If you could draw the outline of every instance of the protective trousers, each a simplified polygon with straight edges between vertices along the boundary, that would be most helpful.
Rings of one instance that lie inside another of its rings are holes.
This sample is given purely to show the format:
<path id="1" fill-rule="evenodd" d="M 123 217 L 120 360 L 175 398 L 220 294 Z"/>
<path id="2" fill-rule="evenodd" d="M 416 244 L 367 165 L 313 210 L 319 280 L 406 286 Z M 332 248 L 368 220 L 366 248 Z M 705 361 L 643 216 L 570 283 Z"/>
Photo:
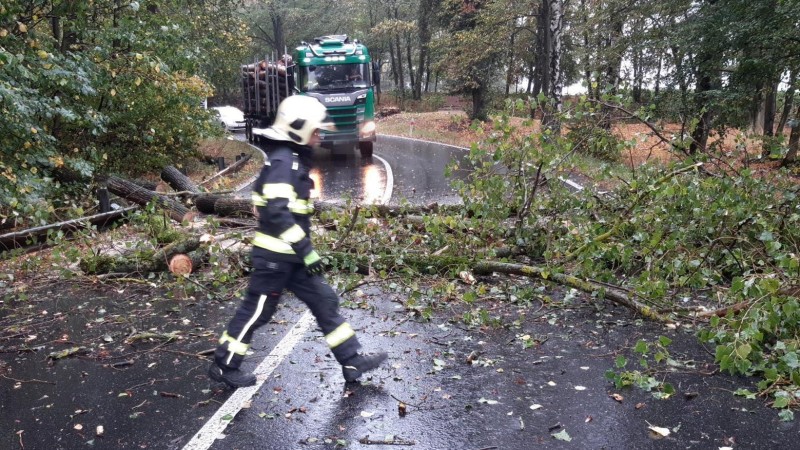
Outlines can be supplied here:
<path id="1" fill-rule="evenodd" d="M 357 354 L 360 345 L 352 328 L 339 313 L 339 297 L 322 277 L 308 275 L 302 263 L 275 261 L 266 257 L 263 249 L 253 247 L 253 261 L 254 271 L 251 275 L 247 292 L 225 332 L 220 339 L 215 354 L 216 363 L 224 368 L 237 369 L 241 364 L 251 342 L 254 331 L 269 322 L 275 312 L 283 290 L 286 289 L 292 292 L 309 307 L 324 335 L 325 339 L 337 361 L 343 363 Z"/>

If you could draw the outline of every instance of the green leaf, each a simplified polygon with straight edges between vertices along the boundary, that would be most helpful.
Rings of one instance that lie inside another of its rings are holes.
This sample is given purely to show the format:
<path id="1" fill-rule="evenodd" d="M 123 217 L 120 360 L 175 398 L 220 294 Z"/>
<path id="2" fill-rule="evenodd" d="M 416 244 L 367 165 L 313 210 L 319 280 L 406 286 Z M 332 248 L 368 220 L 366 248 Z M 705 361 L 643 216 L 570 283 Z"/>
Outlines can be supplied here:
<path id="1" fill-rule="evenodd" d="M 751 353 L 752 349 L 751 345 L 746 343 L 745 343 L 738 346 L 735 351 L 736 356 L 741 359 L 746 359 L 749 354 Z"/>
<path id="2" fill-rule="evenodd" d="M 773 408 L 779 409 L 781 408 L 785 408 L 789 405 L 790 401 L 790 398 L 785 396 L 780 396 L 782 397 L 776 397 L 773 403 Z"/>
<path id="3" fill-rule="evenodd" d="M 643 354 L 647 353 L 648 345 L 644 340 L 639 340 L 634 348 L 634 351 L 638 353 Z"/>
<path id="4" fill-rule="evenodd" d="M 670 345 L 672 342 L 672 340 L 664 336 L 659 336 L 659 342 L 662 346 L 666 347 Z"/>
<path id="5" fill-rule="evenodd" d="M 556 433 L 551 434 L 552 437 L 558 440 L 569 442 L 572 440 L 572 439 L 565 429 L 562 429 L 562 430 Z"/>
<path id="6" fill-rule="evenodd" d="M 615 360 L 615 366 L 618 368 L 624 368 L 627 364 L 627 360 L 624 356 L 620 355 L 619 354 Z"/>
<path id="7" fill-rule="evenodd" d="M 749 389 L 739 388 L 741 389 L 737 389 L 734 393 L 735 395 L 744 397 L 747 399 L 751 400 L 755 400 L 756 398 L 756 393 L 754 393 L 748 390 Z"/>
<path id="8" fill-rule="evenodd" d="M 781 420 L 784 421 L 788 422 L 793 421 L 794 417 L 794 414 L 792 410 L 788 409 L 783 409 L 785 410 L 780 411 L 778 415 Z"/>

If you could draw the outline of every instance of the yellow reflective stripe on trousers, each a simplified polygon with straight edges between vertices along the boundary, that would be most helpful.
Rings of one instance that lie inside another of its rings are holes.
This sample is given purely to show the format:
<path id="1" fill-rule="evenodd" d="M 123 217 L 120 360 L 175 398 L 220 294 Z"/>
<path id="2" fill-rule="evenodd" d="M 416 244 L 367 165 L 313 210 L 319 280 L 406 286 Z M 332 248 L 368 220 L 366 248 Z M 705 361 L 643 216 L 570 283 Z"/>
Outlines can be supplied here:
<path id="1" fill-rule="evenodd" d="M 219 344 L 228 343 L 228 351 L 237 354 L 241 355 L 245 355 L 248 349 L 249 349 L 249 345 L 238 341 L 229 335 L 228 335 L 226 330 L 219 340 Z"/>
<path id="2" fill-rule="evenodd" d="M 271 183 L 269 184 L 264 184 L 262 190 L 262 194 L 265 199 L 284 198 L 294 201 L 297 197 L 297 195 L 292 185 L 287 183 Z"/>
<path id="3" fill-rule="evenodd" d="M 299 225 L 295 224 L 284 232 L 279 236 L 281 240 L 285 241 L 291 244 L 296 243 L 303 239 L 306 235 L 302 228 Z"/>
<path id="4" fill-rule="evenodd" d="M 330 348 L 334 348 L 343 343 L 355 335 L 354 331 L 348 323 L 343 323 L 333 331 L 325 336 L 325 339 Z"/>
<path id="5" fill-rule="evenodd" d="M 264 206 L 266 205 L 266 201 L 260 195 L 255 192 L 252 192 L 251 196 L 251 200 L 254 205 L 257 206 Z"/>
<path id="6" fill-rule="evenodd" d="M 253 245 L 278 253 L 287 254 L 296 254 L 289 243 L 281 239 L 270 236 L 260 232 L 256 232 L 253 241 Z"/>

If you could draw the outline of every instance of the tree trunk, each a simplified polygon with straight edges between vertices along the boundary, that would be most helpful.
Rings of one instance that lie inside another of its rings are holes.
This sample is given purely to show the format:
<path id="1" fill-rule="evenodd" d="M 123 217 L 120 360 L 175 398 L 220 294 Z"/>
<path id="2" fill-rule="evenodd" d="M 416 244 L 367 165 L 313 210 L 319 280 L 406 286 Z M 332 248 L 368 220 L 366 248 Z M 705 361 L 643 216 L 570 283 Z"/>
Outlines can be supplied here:
<path id="1" fill-rule="evenodd" d="M 210 194 L 208 195 L 200 195 L 194 199 L 195 206 L 200 213 L 207 214 L 216 214 L 214 206 L 217 200 L 226 197 L 218 194 Z"/>
<path id="2" fill-rule="evenodd" d="M 398 87 L 400 91 L 400 97 L 404 99 L 405 97 L 405 87 L 403 66 L 402 59 L 402 51 L 400 43 L 400 37 L 399 32 L 395 37 L 394 41 L 397 57 L 398 67 L 397 65 L 398 73 L 398 78 L 399 82 Z"/>
<path id="3" fill-rule="evenodd" d="M 472 112 L 471 119 L 475 119 L 484 121 L 488 118 L 486 100 L 486 88 L 482 83 L 478 87 L 471 90 L 472 98 Z"/>
<path id="4" fill-rule="evenodd" d="M 546 0 L 550 5 L 549 40 L 550 46 L 548 53 L 550 58 L 548 66 L 548 90 L 544 91 L 548 99 L 548 103 L 544 111 L 542 122 L 543 128 L 551 131 L 554 135 L 559 136 L 561 130 L 560 115 L 562 106 L 563 74 L 561 64 L 562 42 L 562 36 L 564 13 L 564 0 Z"/>
<path id="5" fill-rule="evenodd" d="M 415 96 L 415 88 L 417 80 L 419 73 L 415 73 L 413 65 L 411 42 L 410 38 L 409 33 L 406 33 L 406 50 L 407 62 L 409 66 L 408 70 L 409 72 L 410 85 L 412 90 L 412 96 L 415 100 L 419 100 L 420 98 Z"/>
<path id="6" fill-rule="evenodd" d="M 778 95 L 778 85 L 779 81 L 772 82 L 767 86 L 767 90 L 764 96 L 764 136 L 775 136 L 775 114 L 777 113 Z"/>
<path id="7" fill-rule="evenodd" d="M 172 165 L 164 167 L 161 173 L 161 178 L 175 190 L 179 192 L 185 192 L 196 193 L 200 192 L 199 187 L 188 177 L 182 173 Z"/>
<path id="8" fill-rule="evenodd" d="M 117 220 L 138 208 L 138 206 L 132 206 L 126 208 L 71 220 L 61 222 L 28 229 L 16 232 L 0 235 L 0 249 L 7 250 L 14 248 L 26 246 L 30 243 L 34 243 L 46 236 L 48 232 L 55 230 L 70 232 L 76 230 L 86 228 L 88 224 L 100 227 Z"/>
<path id="9" fill-rule="evenodd" d="M 434 0 L 422 0 L 419 9 L 417 22 L 418 26 L 418 34 L 420 43 L 418 73 L 415 81 L 413 94 L 414 98 L 418 100 L 422 98 L 422 78 L 423 70 L 426 74 L 425 90 L 427 93 L 427 86 L 429 78 L 429 71 L 424 70 L 428 61 L 428 47 L 430 42 L 431 36 L 429 23 L 429 19 L 433 10 Z"/>
<path id="10" fill-rule="evenodd" d="M 394 84 L 396 88 L 399 86 L 398 70 L 398 66 L 395 53 L 393 40 L 394 39 L 390 38 L 389 49 L 390 58 L 392 75 Z"/>
<path id="11" fill-rule="evenodd" d="M 698 69 L 699 78 L 696 89 L 696 96 L 695 113 L 701 112 L 700 120 L 691 135 L 692 139 L 688 152 L 691 156 L 700 151 L 705 151 L 713 117 L 712 110 L 710 92 L 715 86 L 715 76 L 711 72 L 717 68 L 715 57 L 707 55 L 701 55 Z"/>
<path id="12" fill-rule="evenodd" d="M 631 298 L 621 289 L 605 285 L 601 285 L 572 276 L 561 273 L 555 273 L 533 266 L 488 261 L 477 263 L 473 268 L 474 273 L 485 275 L 494 272 L 527 276 L 558 283 L 590 293 L 601 294 L 605 297 L 621 305 L 632 309 L 648 319 L 664 322 L 671 322 L 670 319 L 661 315 L 650 307 Z"/>
<path id="13" fill-rule="evenodd" d="M 137 273 L 142 274 L 167 270 L 170 258 L 177 254 L 188 254 L 200 247 L 200 240 L 196 237 L 191 237 L 184 240 L 175 242 L 155 251 L 149 252 L 138 252 L 132 255 L 119 257 L 113 257 L 105 255 L 90 256 L 81 260 L 79 264 L 82 271 L 87 274 L 122 273 Z"/>
<path id="14" fill-rule="evenodd" d="M 514 48 L 516 33 L 512 33 L 509 47 L 508 52 L 508 56 L 509 60 L 506 75 L 505 91 L 505 95 L 508 96 L 510 92 L 510 86 L 514 77 L 514 59 L 515 55 Z"/>
<path id="15" fill-rule="evenodd" d="M 798 69 L 792 69 L 789 84 L 786 92 L 784 96 L 784 104 L 776 132 L 776 136 L 783 136 L 784 129 L 785 127 L 793 105 L 798 77 Z"/>
<path id="16" fill-rule="evenodd" d="M 231 216 L 253 216 L 253 205 L 251 199 L 224 197 L 217 200 L 214 204 L 214 213 L 220 216 L 226 217 Z"/>
<path id="17" fill-rule="evenodd" d="M 658 65 L 655 78 L 654 93 L 654 97 L 657 98 L 660 92 L 661 74 L 663 62 L 663 55 L 662 51 L 659 51 L 658 60 Z"/>
<path id="18" fill-rule="evenodd" d="M 551 46 L 550 39 L 550 23 L 551 19 L 550 0 L 543 0 L 539 6 L 539 11 L 537 23 L 536 44 L 536 61 L 534 67 L 532 97 L 538 97 L 539 93 L 549 91 L 549 86 L 545 84 L 548 82 L 548 76 Z M 532 108 L 531 117 L 533 118 L 536 110 Z"/>
<path id="19" fill-rule="evenodd" d="M 592 71 L 590 59 L 588 56 L 590 52 L 590 40 L 588 31 L 589 27 L 588 23 L 589 21 L 589 15 L 585 12 L 582 16 L 583 34 L 583 42 L 584 52 L 587 56 L 584 60 L 584 75 L 587 86 L 588 99 L 599 99 L 593 86 L 592 79 Z M 580 11 L 587 11 L 586 0 L 581 0 L 580 5 Z"/>
<path id="20" fill-rule="evenodd" d="M 792 124 L 788 147 L 788 151 L 782 162 L 783 165 L 788 165 L 797 161 L 798 150 L 800 146 L 800 106 L 798 106 L 795 113 L 795 117 Z"/>
<path id="21" fill-rule="evenodd" d="M 146 205 L 151 202 L 155 202 L 160 207 L 166 210 L 169 215 L 172 219 L 180 222 L 191 217 L 187 208 L 178 202 L 155 192 L 144 189 L 137 185 L 127 180 L 113 176 L 109 176 L 105 181 L 110 192 L 141 205 Z"/>
<path id="22" fill-rule="evenodd" d="M 275 10 L 274 6 L 274 2 L 270 2 L 271 10 L 270 14 L 273 30 L 273 39 L 276 55 L 282 56 L 285 52 L 286 48 L 284 26 L 283 18 L 278 11 Z"/>

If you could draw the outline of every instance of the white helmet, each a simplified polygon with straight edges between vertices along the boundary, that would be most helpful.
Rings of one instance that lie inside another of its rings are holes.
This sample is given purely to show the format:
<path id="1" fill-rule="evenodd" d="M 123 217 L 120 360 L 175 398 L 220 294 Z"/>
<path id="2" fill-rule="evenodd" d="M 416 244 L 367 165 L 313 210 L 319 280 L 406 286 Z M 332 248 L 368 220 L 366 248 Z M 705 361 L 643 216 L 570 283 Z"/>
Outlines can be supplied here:
<path id="1" fill-rule="evenodd" d="M 254 129 L 253 133 L 275 140 L 292 142 L 302 145 L 307 145 L 310 141 L 313 134 L 317 129 L 335 130 L 335 126 L 323 104 L 315 98 L 301 95 L 294 95 L 285 99 L 279 104 L 276 117 L 272 126 L 266 129 Z"/>

